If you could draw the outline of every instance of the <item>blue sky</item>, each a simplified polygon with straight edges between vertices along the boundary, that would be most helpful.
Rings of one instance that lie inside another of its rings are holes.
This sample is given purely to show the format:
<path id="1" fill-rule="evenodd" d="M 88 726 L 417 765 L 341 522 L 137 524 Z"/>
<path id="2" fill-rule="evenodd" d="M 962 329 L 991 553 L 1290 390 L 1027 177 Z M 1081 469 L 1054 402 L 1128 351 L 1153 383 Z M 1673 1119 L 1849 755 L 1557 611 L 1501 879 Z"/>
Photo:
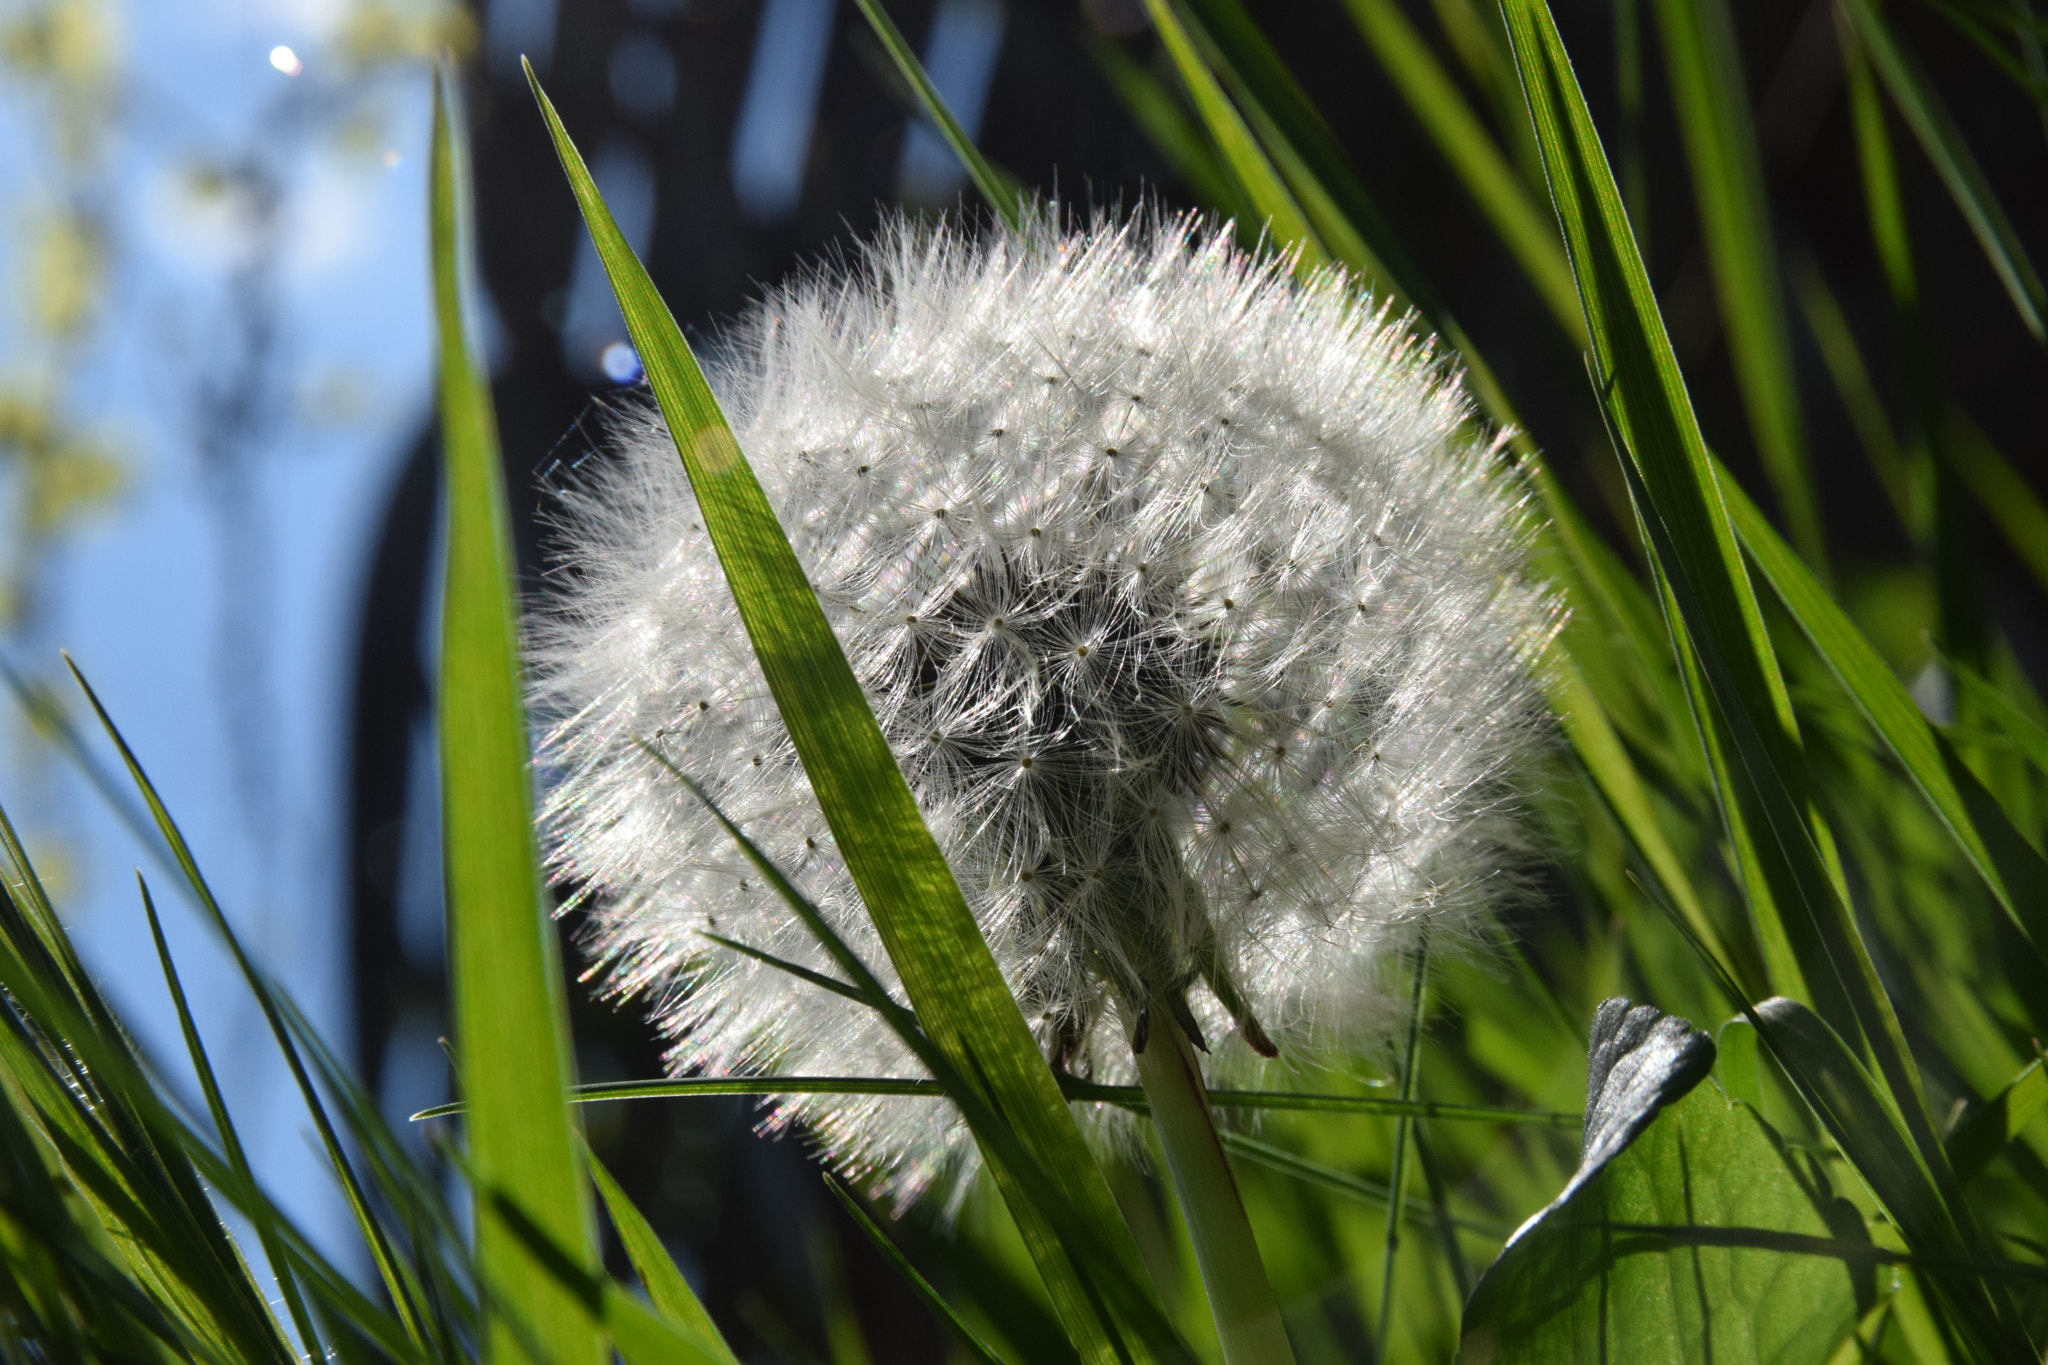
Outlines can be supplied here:
<path id="1" fill-rule="evenodd" d="M 226 282 L 247 244 L 231 206 L 192 190 L 193 162 L 282 144 L 276 129 L 287 86 L 336 80 L 328 55 L 342 0 L 191 0 L 107 5 L 130 99 L 98 177 L 119 262 L 97 339 L 63 377 L 73 415 L 112 442 L 128 469 L 124 490 L 62 541 L 47 564 L 43 617 L 8 643 L 10 657 L 46 680 L 57 674 L 56 649 L 69 649 L 92 679 L 184 826 L 232 922 L 329 1037 L 346 1041 L 349 1025 L 341 840 L 345 828 L 347 713 L 360 589 L 371 533 L 405 448 L 427 416 L 429 363 L 423 176 L 428 90 L 424 66 L 405 67 L 381 83 L 374 124 L 307 140 L 283 168 L 278 364 L 268 384 L 277 416 L 242 455 L 257 536 L 238 537 L 237 607 L 220 591 L 222 524 L 201 474 L 190 380 L 213 361 Z M 149 872 L 204 1033 L 264 1181 L 323 1242 L 343 1247 L 343 1214 L 259 1016 L 189 906 L 89 790 L 11 720 L 0 793 L 54 870 L 70 925 L 90 966 L 157 1056 L 178 1056 L 173 1020 L 140 912 L 132 868 Z M 0 247 L 8 256 L 0 317 L 0 376 L 38 363 L 18 305 L 24 224 L 52 192 L 42 110 L 18 88 L 0 94 Z M 216 643 L 223 610 L 237 610 L 238 651 L 230 669 Z M 302 75 L 284 75 L 270 59 L 279 44 L 300 55 Z M 236 754 L 262 781 L 237 779 Z"/>

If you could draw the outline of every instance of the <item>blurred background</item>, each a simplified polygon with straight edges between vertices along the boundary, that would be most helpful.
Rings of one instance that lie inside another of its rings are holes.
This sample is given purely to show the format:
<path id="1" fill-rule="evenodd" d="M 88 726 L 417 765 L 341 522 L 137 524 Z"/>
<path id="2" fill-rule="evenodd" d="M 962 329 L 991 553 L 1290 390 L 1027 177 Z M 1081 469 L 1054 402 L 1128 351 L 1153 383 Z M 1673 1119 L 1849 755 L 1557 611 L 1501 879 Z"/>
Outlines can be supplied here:
<path id="1" fill-rule="evenodd" d="M 535 585 L 546 561 L 536 514 L 550 469 L 591 453 L 595 416 L 639 370 L 518 69 L 529 56 L 677 316 L 702 340 L 767 284 L 856 240 L 886 211 L 939 212 L 961 203 L 963 178 L 847 0 L 0 0 L 0 652 L 15 701 L 0 732 L 0 793 L 67 906 L 74 935 L 149 1049 L 179 1055 L 130 868 L 169 887 L 99 744 L 68 739 L 82 711 L 56 652 L 69 649 L 171 801 L 233 921 L 396 1118 L 448 1098 L 432 691 L 437 557 L 423 178 L 430 57 L 449 49 L 467 72 L 492 370 L 524 575 Z M 1902 140 L 1900 171 L 1921 265 L 1916 323 L 1946 363 L 1908 354 L 1866 216 L 1831 9 L 1819 1 L 1733 6 L 1781 262 L 1800 312 L 1790 331 L 1818 509 L 1782 509 L 1801 544 L 1827 544 L 1844 597 L 1932 715 L 1949 706 L 1925 633 L 1989 667 L 2048 677 L 2040 581 L 1960 491 L 1933 498 L 1937 526 L 1913 524 L 1858 393 L 1892 409 L 1909 445 L 1928 411 L 1967 423 L 2038 487 L 2048 410 L 2038 351 L 1931 168 Z M 696 1100 L 591 1110 L 592 1142 L 660 1229 L 742 1351 L 762 1360 L 941 1359 L 938 1330 L 831 1203 L 798 1139 L 756 1138 L 749 1104 Z M 890 0 L 888 8 L 968 130 L 1010 175 L 1081 210 L 1152 201 L 1230 211 L 1233 194 L 1192 127 L 1139 0 Z M 1632 544 L 1624 493 L 1573 343 L 1333 0 L 1256 0 L 1249 7 L 1331 125 L 1394 234 L 1495 367 L 1553 466 L 1618 547 Z M 1727 351 L 1677 130 L 1639 0 L 1570 0 L 1557 6 L 1630 200 L 1709 438 L 1754 489 L 1768 488 Z M 170 933 L 261 1174 L 293 1213 L 339 1248 L 346 1219 L 256 1012 L 194 916 L 171 914 Z M 2026 93 L 2043 73 L 1991 79 L 1959 3 L 1897 5 L 1892 18 L 1946 95 L 2026 243 L 2048 243 L 2048 117 Z M 1492 9 L 1469 0 L 1415 0 L 1401 8 L 1537 194 L 1542 183 Z M 656 1076 L 661 1053 L 637 1011 L 571 988 L 584 1080 Z M 966 1256 L 949 1268 L 1000 1314 L 1008 1266 Z M 1530 915 L 1583 915 L 1579 890 L 1562 882 Z M 1952 560 L 1939 596 L 1927 567 L 1933 542 Z M 1844 369 L 1843 334 L 1861 338 L 1861 379 Z"/>

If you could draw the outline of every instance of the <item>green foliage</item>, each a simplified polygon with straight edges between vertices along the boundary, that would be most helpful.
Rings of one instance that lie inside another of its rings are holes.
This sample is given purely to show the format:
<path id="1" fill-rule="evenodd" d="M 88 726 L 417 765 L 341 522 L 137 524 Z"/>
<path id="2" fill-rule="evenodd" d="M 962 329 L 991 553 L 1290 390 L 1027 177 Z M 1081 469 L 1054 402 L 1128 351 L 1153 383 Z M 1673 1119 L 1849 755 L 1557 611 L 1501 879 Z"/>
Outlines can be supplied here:
<path id="1" fill-rule="evenodd" d="M 1568 490 L 1564 447 L 1522 431 L 1513 448 L 1549 523 L 1540 555 L 1572 607 L 1545 674 L 1566 741 L 1542 804 L 1562 913 L 1518 919 L 1491 962 L 1434 954 L 1393 1089 L 1370 1057 L 1207 1098 L 1299 1360 L 2037 1361 L 2048 1310 L 2048 1075 L 2031 1040 L 2048 1032 L 2048 714 L 1973 600 L 1961 499 L 1977 498 L 2020 564 L 2048 585 L 2048 515 L 2035 488 L 1943 386 L 1929 344 L 1890 120 L 1907 128 L 2024 325 L 2039 336 L 2048 304 L 2024 243 L 1934 83 L 1879 6 L 1842 0 L 1837 37 L 1867 223 L 1899 329 L 1909 398 L 1897 417 L 1834 286 L 1774 226 L 1734 6 L 1723 0 L 1653 0 L 1667 90 L 1642 85 L 1638 0 L 1617 5 L 1622 136 L 1596 128 L 1579 66 L 1544 0 L 1434 0 L 1435 31 L 1395 0 L 1341 0 L 1341 14 L 1556 328 L 1587 355 L 1586 428 L 1606 434 L 1622 537 L 1612 544 Z M 875 1221 L 852 1191 L 834 1190 L 973 1361 L 1212 1359 L 1216 1346 L 1184 1216 L 1138 1164 L 1092 1157 L 1069 1114 L 1080 1103 L 1151 1112 L 1145 1092 L 1055 1076 L 1037 1051 L 698 365 L 543 96 L 540 106 L 704 513 L 764 672 L 909 1000 L 899 1004 L 762 855 L 732 830 L 837 964 L 829 976 L 729 945 L 882 1012 L 928 1075 L 664 1079 L 575 1087 L 560 968 L 535 862 L 502 473 L 466 301 L 462 129 L 449 104 L 436 105 L 432 211 L 449 554 L 440 707 L 460 1102 L 461 1147 L 444 1149 L 476 1204 L 473 1242 L 429 1171 L 239 944 L 170 813 L 88 688 L 167 869 L 234 958 L 290 1068 L 378 1280 L 367 1293 L 321 1255 L 254 1182 L 145 887 L 137 921 L 151 930 L 206 1114 L 181 1113 L 90 980 L 12 827 L 0 819 L 0 1357 L 10 1359 L 432 1362 L 736 1361 L 645 1216 L 577 1140 L 577 1101 L 833 1092 L 948 1097 L 970 1123 L 992 1177 L 951 1228 Z M 1095 39 L 1096 62 L 1189 186 L 1305 269 L 1338 264 L 1442 334 L 1488 420 L 1517 425 L 1515 400 L 1402 243 L 1396 219 L 1240 0 L 1146 0 L 1155 31 L 1137 47 Z M 1644 253 L 1638 171 L 1610 163 L 1657 98 L 1669 101 L 1687 178 L 1734 383 L 1727 432 L 1747 432 L 1785 533 L 1709 446 Z M 1577 1174 L 1588 1024 L 1602 998 L 1623 993 L 1723 1025 L 1715 1080 L 1640 1111 L 1634 1139 Z M 1795 364 L 1797 311 L 1917 560 L 1888 579 L 1828 559 Z M 995 212 L 1019 214 L 1018 188 L 968 142 L 876 0 L 860 10 Z M 2041 23 L 2021 6 L 1937 5 L 2009 77 L 2037 70 Z M 1930 720 L 1898 666 L 1911 648 L 1954 690 L 1954 719 Z M 590 1179 L 640 1287 L 598 1268 Z M 16 689 L 71 757 L 98 764 L 49 698 Z M 216 1199 L 247 1219 L 247 1249 L 222 1227 Z"/>

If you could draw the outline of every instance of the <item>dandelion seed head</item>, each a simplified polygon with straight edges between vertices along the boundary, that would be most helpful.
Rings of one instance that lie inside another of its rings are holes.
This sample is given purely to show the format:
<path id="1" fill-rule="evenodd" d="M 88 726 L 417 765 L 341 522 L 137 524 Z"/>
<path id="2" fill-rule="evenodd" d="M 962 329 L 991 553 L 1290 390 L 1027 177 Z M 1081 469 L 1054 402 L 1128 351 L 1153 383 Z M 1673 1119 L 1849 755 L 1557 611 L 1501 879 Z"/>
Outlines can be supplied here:
<path id="1" fill-rule="evenodd" d="M 1334 272 L 1301 280 L 1192 222 L 1134 221 L 1069 232 L 1045 221 L 976 241 L 955 228 L 889 227 L 846 274 L 815 273 L 770 295 L 731 336 L 711 377 L 933 831 L 1048 1058 L 1084 1078 L 1127 1083 L 1138 1017 L 1160 996 L 1185 996 L 1225 1072 L 1258 1063 L 1245 1039 L 1302 1052 L 1370 1043 L 1387 1016 L 1384 964 L 1419 931 L 1455 935 L 1513 883 L 1517 776 L 1543 737 L 1534 668 L 1558 613 L 1529 570 L 1527 496 L 1433 347 Z M 608 453 L 559 491 L 560 588 L 533 630 L 550 867 L 591 909 L 591 943 L 613 992 L 645 995 L 680 1071 L 912 1076 L 917 1064 L 869 1011 L 701 936 L 710 917 L 723 936 L 822 972 L 837 970 L 665 764 L 687 773 L 771 855 L 893 989 L 894 980 L 757 667 L 661 418 L 644 404 L 618 411 Z M 805 1123 L 844 1170 L 904 1199 L 972 1164 L 965 1128 L 922 1099 L 793 1096 L 768 1123 Z"/>

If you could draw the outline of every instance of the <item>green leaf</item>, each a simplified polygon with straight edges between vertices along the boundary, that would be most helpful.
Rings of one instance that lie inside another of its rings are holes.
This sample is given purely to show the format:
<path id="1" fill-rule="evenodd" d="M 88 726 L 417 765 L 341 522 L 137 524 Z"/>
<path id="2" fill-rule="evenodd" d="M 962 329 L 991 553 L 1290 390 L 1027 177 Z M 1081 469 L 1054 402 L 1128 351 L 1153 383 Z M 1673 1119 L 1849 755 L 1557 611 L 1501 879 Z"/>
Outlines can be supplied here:
<path id="1" fill-rule="evenodd" d="M 1868 51 L 1871 63 L 1964 217 L 2024 323 L 2037 340 L 2048 341 L 2048 292 L 1996 195 L 1946 107 L 1909 51 L 1899 44 L 1870 0 L 1840 0 L 1841 10 Z"/>
<path id="2" fill-rule="evenodd" d="M 656 1310 L 669 1319 L 675 1329 L 696 1339 L 701 1352 L 724 1365 L 738 1365 L 731 1349 L 650 1224 L 594 1154 L 586 1151 L 585 1159 L 623 1247 Z"/>
<path id="3" fill-rule="evenodd" d="M 1961 408 L 1951 408 L 1946 416 L 1942 450 L 1954 472 L 2005 536 L 2008 545 L 2043 589 L 2048 589 L 2048 505 L 1982 430 Z"/>
<path id="4" fill-rule="evenodd" d="M 1861 1265 L 1754 1245 L 1713 1245 L 1712 1232 L 1735 1232 L 1734 1241 L 1754 1244 L 1778 1233 L 1866 1250 L 1858 1215 L 1828 1190 L 1816 1164 L 1798 1162 L 1751 1107 L 1700 1084 L 1699 1073 L 1674 1077 L 1662 1109 L 1619 1152 L 1599 1145 L 1589 1117 L 1589 1158 L 1564 1196 L 1518 1232 L 1482 1278 L 1466 1308 L 1459 1365 L 1544 1365 L 1612 1360 L 1735 1365 L 1822 1365 L 1857 1323 Z M 1669 1091 L 1695 1086 L 1673 1103 Z"/>
<path id="5" fill-rule="evenodd" d="M 1975 1102 L 1965 1110 L 1946 1138 L 1946 1147 L 1958 1182 L 1966 1184 L 1984 1169 L 2048 1104 L 2048 1068 L 2038 1056 L 2007 1086 L 1990 1100 Z"/>
<path id="6" fill-rule="evenodd" d="M 466 142 L 456 120 L 453 74 L 443 70 L 436 80 L 430 204 L 439 360 L 439 393 L 447 507 L 446 564 L 438 702 L 446 880 L 456 1041 L 467 1103 L 468 1162 L 476 1181 L 476 1263 L 501 1302 L 515 1305 L 546 1365 L 595 1365 L 604 1359 L 603 1334 L 589 1310 L 503 1221 L 502 1198 L 581 1263 L 595 1265 L 594 1230 L 564 1092 L 573 1081 L 563 981 L 553 927 L 542 907 L 530 792 L 509 519 L 493 414 L 469 324 Z M 527 1356 L 521 1336 L 494 1312 L 485 1357 L 500 1364 Z"/>
<path id="7" fill-rule="evenodd" d="M 1811 565 L 1826 565 L 1818 504 L 1809 467 L 1769 213 L 1769 202 L 1728 0 L 1657 0 L 1666 68 L 1670 72 L 1672 97 L 1692 171 L 1693 190 L 1735 373 L 1759 454 L 1795 543 Z"/>
<path id="8" fill-rule="evenodd" d="M 1062 1247 L 1046 1212 L 1027 1196 L 1018 1171 L 992 1151 L 989 1162 L 1064 1321 L 1089 1361 L 1108 1361 L 1116 1355 L 1098 1305 L 1076 1269 L 1076 1256 L 1140 1265 L 1136 1247 L 942 855 L 920 817 L 913 798 L 794 553 L 670 313 L 618 229 L 552 106 L 529 73 L 533 89 L 689 479 L 756 656 L 830 827 L 923 1029 L 1009 1125 L 1070 1207 L 1089 1248 Z"/>

